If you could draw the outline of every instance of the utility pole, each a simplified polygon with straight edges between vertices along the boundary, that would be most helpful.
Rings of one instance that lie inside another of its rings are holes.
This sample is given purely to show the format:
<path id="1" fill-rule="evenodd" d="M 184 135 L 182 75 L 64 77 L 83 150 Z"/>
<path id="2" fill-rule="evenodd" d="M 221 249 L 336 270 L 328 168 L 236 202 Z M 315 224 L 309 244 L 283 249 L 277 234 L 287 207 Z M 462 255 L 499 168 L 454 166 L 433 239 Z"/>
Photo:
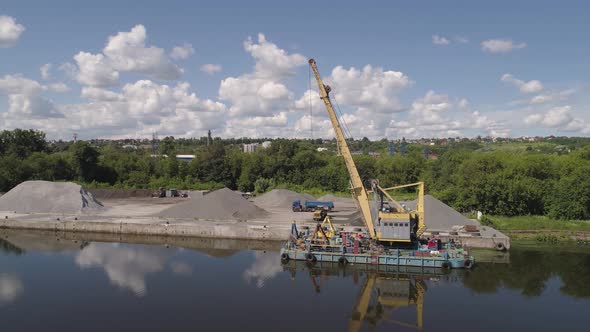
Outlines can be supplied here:
<path id="1" fill-rule="evenodd" d="M 400 146 L 400 154 L 403 156 L 405 156 L 406 152 L 406 142 L 405 137 L 402 137 L 402 140 Z"/>
<path id="2" fill-rule="evenodd" d="M 390 156 L 394 156 L 395 152 L 395 146 L 393 141 L 390 141 L 389 144 L 389 154 Z"/>
<path id="3" fill-rule="evenodd" d="M 158 150 L 157 139 L 157 132 L 154 132 L 152 135 L 152 145 L 153 155 L 157 155 Z"/>

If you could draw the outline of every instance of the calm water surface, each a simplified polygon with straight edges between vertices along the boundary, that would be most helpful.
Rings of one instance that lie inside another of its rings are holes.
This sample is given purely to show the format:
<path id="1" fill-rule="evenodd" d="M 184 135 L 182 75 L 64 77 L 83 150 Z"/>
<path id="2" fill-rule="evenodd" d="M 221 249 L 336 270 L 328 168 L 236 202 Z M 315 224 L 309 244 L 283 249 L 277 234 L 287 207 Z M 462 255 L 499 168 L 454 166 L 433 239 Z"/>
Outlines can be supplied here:
<path id="1" fill-rule="evenodd" d="M 188 331 L 346 331 L 359 329 L 365 331 L 414 331 L 420 327 L 425 331 L 587 331 L 590 311 L 590 254 L 542 249 L 515 249 L 499 260 L 507 263 L 480 263 L 473 271 L 459 271 L 442 275 L 432 271 L 378 274 L 365 271 L 360 267 L 348 267 L 344 270 L 331 266 L 281 265 L 278 252 L 271 248 L 264 250 L 247 250 L 257 245 L 232 241 L 188 241 L 165 245 L 152 245 L 72 240 L 32 233 L 1 231 L 0 236 L 0 331 L 100 331 L 131 330 Z M 422 302 L 422 318 L 419 308 Z"/>

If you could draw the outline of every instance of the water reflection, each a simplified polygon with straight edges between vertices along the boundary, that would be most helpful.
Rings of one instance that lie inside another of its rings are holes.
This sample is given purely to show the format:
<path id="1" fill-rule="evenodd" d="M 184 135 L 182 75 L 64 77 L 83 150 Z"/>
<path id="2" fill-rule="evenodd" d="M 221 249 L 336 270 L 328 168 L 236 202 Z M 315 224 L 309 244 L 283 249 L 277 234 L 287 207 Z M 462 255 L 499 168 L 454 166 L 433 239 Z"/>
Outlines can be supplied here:
<path id="1" fill-rule="evenodd" d="M 192 275 L 193 272 L 191 267 L 186 263 L 178 261 L 173 261 L 170 263 L 170 267 L 173 273 L 183 276 L 188 276 Z"/>
<path id="2" fill-rule="evenodd" d="M 280 264 L 280 256 L 279 252 L 256 251 L 254 254 L 254 261 L 251 266 L 244 271 L 243 276 L 248 283 L 255 281 L 258 288 L 264 287 L 265 281 L 276 277 L 283 269 Z"/>
<path id="3" fill-rule="evenodd" d="M 291 262 L 283 267 L 289 272 L 293 280 L 298 273 L 308 274 L 315 293 L 320 293 L 326 281 L 335 278 L 353 278 L 355 284 L 362 283 L 356 299 L 351 305 L 351 312 L 349 318 L 349 331 L 360 331 L 364 322 L 374 328 L 384 323 L 415 329 L 423 329 L 423 320 L 424 297 L 428 288 L 426 281 L 433 281 L 438 282 L 442 279 L 449 281 L 456 281 L 458 272 L 448 272 L 443 274 L 441 269 L 427 269 L 404 267 L 378 267 L 362 265 L 349 265 L 345 269 L 336 264 L 324 263 L 318 263 L 314 265 L 310 265 L 300 262 Z M 414 319 L 408 320 L 406 316 L 399 317 L 395 313 L 401 309 L 408 309 L 413 311 Z"/>
<path id="4" fill-rule="evenodd" d="M 534 249 L 515 249 L 511 251 L 509 264 L 479 264 L 476 268 L 462 276 L 463 285 L 478 293 L 494 293 L 503 288 L 519 290 L 523 296 L 534 297 L 542 295 L 546 288 L 548 281 L 558 276 L 562 283 L 560 290 L 563 294 L 580 298 L 590 298 L 590 254 L 583 252 L 569 252 L 557 247 L 538 247 Z"/>
<path id="5" fill-rule="evenodd" d="M 23 292 L 24 288 L 23 282 L 19 278 L 16 274 L 10 273 L 0 273 L 0 307 L 4 305 L 12 302 L 17 299 L 19 295 Z"/>
<path id="6" fill-rule="evenodd" d="M 162 247 L 137 245 L 133 246 L 114 244 L 91 243 L 80 252 L 75 258 L 76 264 L 82 268 L 100 267 L 104 270 L 112 283 L 119 287 L 131 290 L 134 293 L 139 296 L 144 296 L 146 293 L 146 275 L 162 271 L 166 265 L 166 262 L 172 254 L 172 250 Z"/>
<path id="7" fill-rule="evenodd" d="M 81 240 L 67 240 L 60 236 L 59 236 L 52 232 L 41 232 L 29 231 L 31 232 L 8 230 L 0 230 L 0 250 L 11 253 L 20 254 L 30 251 L 37 252 L 53 252 L 74 251 L 78 251 L 86 246 L 88 242 Z"/>
<path id="8" fill-rule="evenodd" d="M 246 242 L 208 239 L 143 237 L 95 234 L 78 234 L 72 235 L 50 232 L 46 233 L 0 230 L 0 251 L 12 256 L 35 252 L 74 252 L 75 263 L 82 269 L 97 268 L 103 269 L 112 284 L 141 296 L 146 294 L 148 287 L 146 279 L 151 274 L 167 271 L 179 276 L 196 277 L 189 256 L 175 255 L 181 251 L 196 252 L 212 257 L 221 257 L 228 260 L 240 251 L 250 251 L 230 260 L 240 261 L 247 256 L 247 267 L 238 272 L 246 283 L 262 288 L 273 278 L 279 278 L 284 268 L 280 263 L 278 248 L 267 242 Z M 590 298 L 590 254 L 579 250 L 572 252 L 570 248 L 536 246 L 532 248 L 513 248 L 509 255 L 496 256 L 496 251 L 486 260 L 494 263 L 484 263 L 482 258 L 475 269 L 444 277 L 453 278 L 464 287 L 478 294 L 496 293 L 503 289 L 515 290 L 527 297 L 539 297 L 545 293 L 552 280 L 560 280 L 560 294 L 578 298 Z M 2 295 L 6 300 L 23 291 L 22 283 L 13 274 L 7 274 L 4 269 Z M 288 269 L 288 273 L 305 270 L 319 283 L 326 274 L 335 276 L 334 271 L 326 273 L 326 266 L 317 265 L 309 271 L 304 265 Z M 435 279 L 437 271 L 419 270 L 415 271 L 409 269 L 401 271 L 378 270 L 373 272 L 432 274 Z M 369 271 L 363 271 L 361 267 L 352 277 L 357 279 Z M 90 241 L 115 241 L 147 244 L 122 244 Z M 313 285 L 317 292 L 321 289 Z M 165 247 L 160 244 L 170 244 Z"/>
<path id="9" fill-rule="evenodd" d="M 23 254 L 25 251 L 21 248 L 2 238 L 0 238 L 0 251 L 18 255 Z"/>

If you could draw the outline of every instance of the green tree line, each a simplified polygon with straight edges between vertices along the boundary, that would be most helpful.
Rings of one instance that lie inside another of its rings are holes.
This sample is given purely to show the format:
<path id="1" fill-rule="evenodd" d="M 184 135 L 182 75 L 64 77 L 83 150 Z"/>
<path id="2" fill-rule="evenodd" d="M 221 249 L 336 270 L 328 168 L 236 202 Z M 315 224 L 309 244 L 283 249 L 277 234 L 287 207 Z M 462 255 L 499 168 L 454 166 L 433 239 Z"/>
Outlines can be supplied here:
<path id="1" fill-rule="evenodd" d="M 7 191 L 25 180 L 76 181 L 92 187 L 142 188 L 175 187 L 181 189 L 211 189 L 223 187 L 245 191 L 264 191 L 278 187 L 307 191 L 347 192 L 349 177 L 342 158 L 330 150 L 319 152 L 315 149 L 324 143 L 320 140 L 274 140 L 269 148 L 258 150 L 254 153 L 243 153 L 239 141 L 215 139 L 208 145 L 202 143 L 189 145 L 186 140 L 164 139 L 160 145 L 170 157 L 154 157 L 151 150 L 125 150 L 113 141 L 98 147 L 84 141 L 55 144 L 47 142 L 43 132 L 16 129 L 0 132 L 0 191 Z M 561 155 L 532 151 L 517 153 L 484 150 L 479 144 L 471 142 L 444 147 L 430 147 L 439 155 L 437 159 L 425 158 L 423 145 L 410 145 L 405 155 L 387 155 L 387 141 L 371 142 L 365 139 L 351 142 L 352 149 L 360 151 L 382 151 L 379 158 L 364 154 L 353 156 L 363 180 L 376 179 L 385 187 L 425 180 L 427 192 L 462 212 L 481 211 L 488 214 L 512 216 L 521 215 L 544 215 L 559 219 L 590 219 L 590 146 L 581 147 L 570 153 Z M 175 160 L 174 153 L 196 153 L 196 158 L 190 162 Z"/>

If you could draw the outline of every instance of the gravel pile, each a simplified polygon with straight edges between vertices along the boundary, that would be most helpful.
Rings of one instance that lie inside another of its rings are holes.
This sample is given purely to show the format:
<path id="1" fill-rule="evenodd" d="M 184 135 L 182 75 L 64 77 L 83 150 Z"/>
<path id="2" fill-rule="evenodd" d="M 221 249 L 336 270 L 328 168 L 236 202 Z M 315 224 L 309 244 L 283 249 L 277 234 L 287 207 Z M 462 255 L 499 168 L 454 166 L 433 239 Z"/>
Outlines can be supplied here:
<path id="1" fill-rule="evenodd" d="M 255 204 L 261 207 L 265 208 L 282 207 L 291 208 L 293 202 L 299 199 L 302 203 L 306 200 L 315 200 L 314 196 L 307 194 L 299 194 L 299 193 L 284 189 L 274 189 L 254 199 Z"/>
<path id="2" fill-rule="evenodd" d="M 239 194 L 227 188 L 224 188 L 200 197 L 193 198 L 185 202 L 177 204 L 167 209 L 160 212 L 157 216 L 172 218 L 187 218 L 225 220 L 238 219 L 252 219 L 267 216 L 268 212 L 245 199 Z"/>
<path id="3" fill-rule="evenodd" d="M 340 197 L 329 194 L 322 196 L 317 199 L 319 201 L 331 201 L 333 202 L 354 204 L 354 199 L 351 197 Z"/>
<path id="4" fill-rule="evenodd" d="M 121 199 L 135 197 L 151 197 L 152 191 L 148 189 L 88 189 L 87 191 L 91 193 L 96 199 Z"/>
<path id="5" fill-rule="evenodd" d="M 0 210 L 7 211 L 14 211 L 18 213 L 45 213 L 76 214 L 99 210 L 104 208 L 102 204 L 93 197 L 93 195 L 77 184 L 69 182 L 65 183 L 61 183 L 44 181 L 27 181 L 20 184 L 5 194 L 0 199 Z"/>
<path id="6" fill-rule="evenodd" d="M 461 225 L 478 225 L 478 222 L 472 220 L 466 217 L 441 201 L 429 195 L 425 195 L 424 200 L 424 207 L 425 213 L 424 220 L 428 229 L 435 230 L 451 230 L 452 226 Z M 409 209 L 416 209 L 417 200 L 403 202 Z"/>

